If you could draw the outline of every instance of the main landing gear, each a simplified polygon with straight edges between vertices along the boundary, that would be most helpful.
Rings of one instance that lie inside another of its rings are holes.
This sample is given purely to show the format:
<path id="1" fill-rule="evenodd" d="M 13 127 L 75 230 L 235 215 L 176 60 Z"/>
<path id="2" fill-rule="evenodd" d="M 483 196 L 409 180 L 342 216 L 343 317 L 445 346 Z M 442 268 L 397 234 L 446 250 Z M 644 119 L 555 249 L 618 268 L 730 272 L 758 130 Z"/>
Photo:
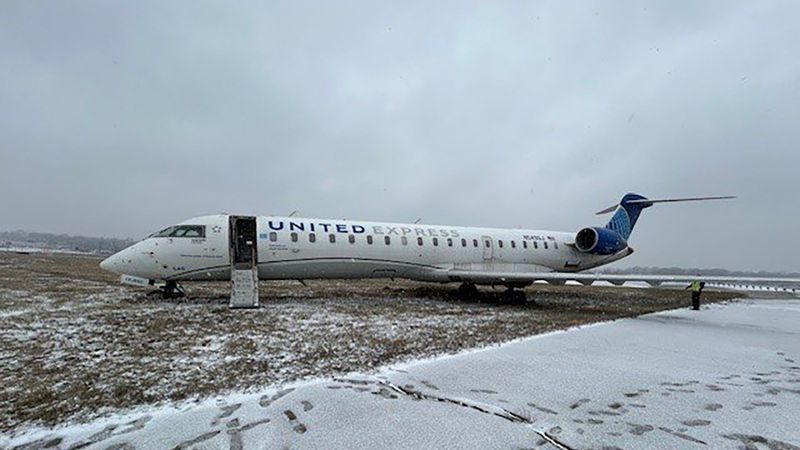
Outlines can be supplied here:
<path id="1" fill-rule="evenodd" d="M 185 292 L 179 284 L 176 281 L 170 280 L 158 289 L 158 290 L 148 293 L 148 296 L 159 296 L 164 299 L 170 299 L 181 298 L 185 296 Z"/>
<path id="2" fill-rule="evenodd" d="M 527 303 L 527 296 L 524 290 L 518 290 L 511 286 L 508 286 L 506 291 L 503 294 L 505 298 L 509 303 L 523 305 Z"/>
<path id="3" fill-rule="evenodd" d="M 460 285 L 457 292 L 458 298 L 463 301 L 475 300 L 479 298 L 480 294 L 475 284 L 465 282 Z"/>
<path id="4" fill-rule="evenodd" d="M 525 286 L 513 285 L 507 285 L 506 290 L 501 293 L 481 293 L 474 283 L 464 282 L 459 287 L 457 291 L 457 296 L 460 301 L 474 301 L 496 303 L 518 304 L 523 305 L 527 303 L 527 298 L 526 293 L 522 290 L 517 288 Z"/>

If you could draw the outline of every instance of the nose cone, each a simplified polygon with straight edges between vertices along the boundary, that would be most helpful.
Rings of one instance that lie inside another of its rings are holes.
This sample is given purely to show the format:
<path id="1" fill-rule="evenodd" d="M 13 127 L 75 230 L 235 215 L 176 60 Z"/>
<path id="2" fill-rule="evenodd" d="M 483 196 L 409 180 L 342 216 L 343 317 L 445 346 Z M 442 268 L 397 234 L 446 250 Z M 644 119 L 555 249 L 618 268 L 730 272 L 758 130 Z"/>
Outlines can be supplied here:
<path id="1" fill-rule="evenodd" d="M 151 279 L 158 278 L 157 263 L 155 256 L 155 252 L 148 242 L 143 241 L 136 244 L 108 257 L 100 263 L 100 267 L 104 270 L 123 275 L 128 275 Z"/>
<path id="2" fill-rule="evenodd" d="M 116 273 L 120 273 L 119 270 L 119 262 L 120 260 L 119 253 L 115 253 L 117 254 L 112 255 L 105 259 L 100 263 L 100 268 L 104 270 Z"/>

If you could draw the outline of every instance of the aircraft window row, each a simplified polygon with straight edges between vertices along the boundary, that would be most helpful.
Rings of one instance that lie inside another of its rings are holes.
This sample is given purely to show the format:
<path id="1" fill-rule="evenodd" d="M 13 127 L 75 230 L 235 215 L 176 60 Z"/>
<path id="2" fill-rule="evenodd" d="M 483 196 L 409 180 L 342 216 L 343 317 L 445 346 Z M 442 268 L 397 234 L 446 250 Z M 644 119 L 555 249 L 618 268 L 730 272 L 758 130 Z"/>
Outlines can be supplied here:
<path id="1" fill-rule="evenodd" d="M 179 225 L 169 227 L 153 235 L 153 237 L 170 237 L 205 238 L 205 225 Z"/>
<path id="2" fill-rule="evenodd" d="M 205 226 L 199 225 L 182 225 L 167 228 L 153 235 L 155 237 L 187 237 L 200 238 L 205 237 Z M 269 241 L 274 242 L 278 241 L 278 234 L 274 231 L 269 233 Z M 291 242 L 299 242 L 299 237 L 296 232 L 292 232 L 290 235 Z M 374 240 L 372 235 L 366 235 L 366 243 L 373 246 Z M 316 233 L 309 233 L 308 240 L 312 243 L 316 242 Z M 348 241 L 351 245 L 356 243 L 356 236 L 351 234 L 348 237 Z M 439 240 L 436 236 L 431 238 L 432 246 L 439 246 Z M 329 243 L 336 243 L 336 234 L 329 234 Z M 402 245 L 408 245 L 408 238 L 403 235 L 400 239 Z M 421 237 L 417 237 L 417 246 L 424 246 L 424 239 Z M 384 236 L 384 241 L 385 245 L 391 245 L 391 240 L 390 236 Z M 446 240 L 448 247 L 454 247 L 454 242 L 451 237 Z M 461 247 L 467 247 L 468 243 L 467 239 L 461 238 Z M 510 239 L 509 243 L 511 248 L 517 248 L 516 241 Z M 497 240 L 497 244 L 499 248 L 504 248 L 504 240 Z M 533 249 L 539 249 L 539 241 L 532 241 Z M 548 241 L 542 241 L 543 249 L 550 249 Z M 485 240 L 484 245 L 488 248 L 492 246 L 492 240 Z M 473 247 L 477 248 L 479 243 L 477 239 L 472 239 Z M 522 241 L 522 247 L 528 250 L 529 246 L 527 241 Z M 552 245 L 554 249 L 558 249 L 558 242 L 552 241 Z"/>

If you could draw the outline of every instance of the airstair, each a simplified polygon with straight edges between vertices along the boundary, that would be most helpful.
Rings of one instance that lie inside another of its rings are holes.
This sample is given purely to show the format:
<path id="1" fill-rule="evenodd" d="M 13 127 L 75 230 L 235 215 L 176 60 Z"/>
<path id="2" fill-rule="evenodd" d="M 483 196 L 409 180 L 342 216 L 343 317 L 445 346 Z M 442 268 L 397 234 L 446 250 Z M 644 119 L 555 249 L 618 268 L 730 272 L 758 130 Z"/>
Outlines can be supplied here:
<path id="1" fill-rule="evenodd" d="M 229 308 L 258 308 L 259 302 L 257 255 L 257 246 L 256 217 L 232 216 L 229 218 L 230 230 L 231 294 Z"/>

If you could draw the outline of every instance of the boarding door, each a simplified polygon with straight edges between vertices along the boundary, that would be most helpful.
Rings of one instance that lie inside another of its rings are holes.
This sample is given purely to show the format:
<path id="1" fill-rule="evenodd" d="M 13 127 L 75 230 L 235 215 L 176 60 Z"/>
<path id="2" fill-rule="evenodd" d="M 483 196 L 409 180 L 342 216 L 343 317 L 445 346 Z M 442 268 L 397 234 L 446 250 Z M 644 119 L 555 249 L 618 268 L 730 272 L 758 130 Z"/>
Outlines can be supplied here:
<path id="1" fill-rule="evenodd" d="M 493 241 L 491 237 L 487 236 L 482 236 L 481 238 L 483 249 L 483 258 L 485 263 L 491 262 L 493 255 Z"/>
<path id="2" fill-rule="evenodd" d="M 251 308 L 259 306 L 258 294 L 257 243 L 256 217 L 236 216 L 229 216 L 229 232 L 231 275 L 231 287 L 230 308 Z"/>

